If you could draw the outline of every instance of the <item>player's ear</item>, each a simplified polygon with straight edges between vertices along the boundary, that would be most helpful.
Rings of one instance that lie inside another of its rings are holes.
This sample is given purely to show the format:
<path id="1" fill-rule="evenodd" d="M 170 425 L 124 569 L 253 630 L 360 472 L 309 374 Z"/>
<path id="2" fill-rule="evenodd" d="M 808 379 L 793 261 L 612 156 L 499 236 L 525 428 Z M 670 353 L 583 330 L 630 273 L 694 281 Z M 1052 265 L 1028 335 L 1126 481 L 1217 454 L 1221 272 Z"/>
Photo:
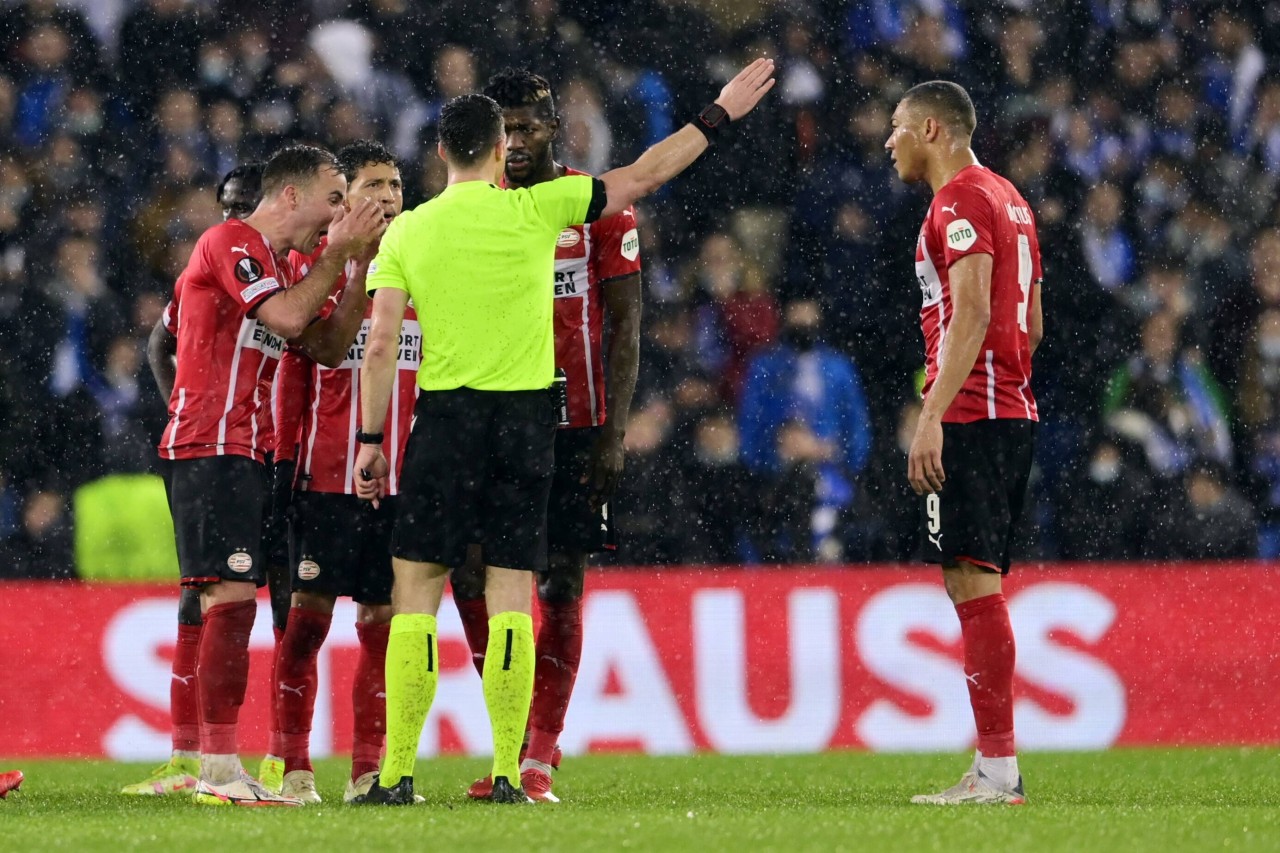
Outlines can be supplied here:
<path id="1" fill-rule="evenodd" d="M 937 139 L 941 132 L 941 125 L 934 117 L 926 117 L 924 124 L 923 138 L 927 141 L 931 142 Z"/>
<path id="2" fill-rule="evenodd" d="M 561 120 L 559 115 L 556 115 L 547 121 L 547 125 L 549 132 L 550 139 L 554 140 L 558 138 L 558 134 L 561 126 Z"/>
<path id="3" fill-rule="evenodd" d="M 290 211 L 296 209 L 298 205 L 298 200 L 299 196 L 297 188 L 293 185 L 287 185 L 282 189 L 282 194 L 289 207 Z"/>
<path id="4" fill-rule="evenodd" d="M 442 143 L 438 143 L 437 148 L 437 154 L 439 158 L 443 161 L 447 163 L 447 159 L 444 148 Z"/>

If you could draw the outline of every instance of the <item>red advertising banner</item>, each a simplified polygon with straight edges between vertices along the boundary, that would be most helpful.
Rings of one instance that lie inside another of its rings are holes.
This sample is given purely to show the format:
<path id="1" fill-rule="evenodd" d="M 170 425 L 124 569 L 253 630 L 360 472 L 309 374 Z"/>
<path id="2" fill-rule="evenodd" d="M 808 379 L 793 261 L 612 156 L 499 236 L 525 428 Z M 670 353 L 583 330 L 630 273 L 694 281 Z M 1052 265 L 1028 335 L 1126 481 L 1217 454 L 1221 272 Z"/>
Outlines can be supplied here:
<path id="1" fill-rule="evenodd" d="M 723 752 L 806 752 L 837 748 L 901 751 L 961 750 L 972 745 L 972 719 L 962 674 L 959 624 L 935 571 L 892 567 L 805 569 L 664 569 L 594 572 L 584 607 L 584 654 L 562 744 L 566 752 L 631 749 L 652 753 Z M 1268 564 L 1025 566 L 1005 584 L 1018 645 L 1016 724 L 1021 749 L 1101 749 L 1116 745 L 1280 744 L 1280 637 L 1273 620 L 1280 607 L 1280 573 Z M 168 753 L 168 697 L 177 600 L 176 587 L 11 583 L 0 587 L 0 756 L 87 756 L 126 759 L 162 758 Z M 421 746 L 422 755 L 450 752 L 485 753 L 490 740 L 482 696 L 456 613 L 447 599 L 440 611 L 441 680 Z M 353 607 L 340 604 L 322 659 L 313 743 L 316 756 L 346 752 L 351 742 L 350 686 L 357 650 Z M 252 671 L 240 745 L 246 754 L 264 750 L 271 636 L 269 610 L 262 600 L 252 639 Z"/>

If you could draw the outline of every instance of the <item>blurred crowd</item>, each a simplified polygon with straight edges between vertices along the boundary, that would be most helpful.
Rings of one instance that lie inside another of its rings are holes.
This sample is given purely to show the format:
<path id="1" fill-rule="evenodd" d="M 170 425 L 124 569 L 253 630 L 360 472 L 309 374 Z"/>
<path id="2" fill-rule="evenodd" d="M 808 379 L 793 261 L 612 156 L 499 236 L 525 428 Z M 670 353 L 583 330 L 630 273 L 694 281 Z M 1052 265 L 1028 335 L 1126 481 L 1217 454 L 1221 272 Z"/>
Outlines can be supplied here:
<path id="1" fill-rule="evenodd" d="M 616 502 L 622 563 L 749 563 L 909 559 L 918 509 L 904 479 L 922 356 L 912 251 L 929 195 L 896 180 L 883 149 L 895 100 L 915 82 L 948 77 L 968 87 L 978 107 L 977 155 L 1013 181 L 1036 209 L 1044 259 L 1046 338 L 1035 364 L 1042 423 L 1025 557 L 1078 559 L 1277 557 L 1280 545 L 1280 1 L 1074 0 L 1043 16 L 1030 0 L 503 0 L 478 7 L 462 0 L 8 0 L 0 5 L 0 349 L 0 577 L 71 573 L 71 497 L 78 486 L 112 472 L 150 471 L 166 411 L 145 366 L 144 342 L 200 232 L 220 219 L 213 189 L 223 172 L 296 139 L 337 147 L 367 136 L 386 141 L 403 161 L 408 206 L 439 193 L 445 177 L 433 145 L 439 107 L 505 66 L 529 67 L 553 81 L 563 121 L 557 159 L 596 173 L 627 162 L 698 112 L 746 56 L 777 57 L 779 87 L 713 154 L 639 210 L 646 300 L 641 375 L 629 433 L 627 469 Z"/>

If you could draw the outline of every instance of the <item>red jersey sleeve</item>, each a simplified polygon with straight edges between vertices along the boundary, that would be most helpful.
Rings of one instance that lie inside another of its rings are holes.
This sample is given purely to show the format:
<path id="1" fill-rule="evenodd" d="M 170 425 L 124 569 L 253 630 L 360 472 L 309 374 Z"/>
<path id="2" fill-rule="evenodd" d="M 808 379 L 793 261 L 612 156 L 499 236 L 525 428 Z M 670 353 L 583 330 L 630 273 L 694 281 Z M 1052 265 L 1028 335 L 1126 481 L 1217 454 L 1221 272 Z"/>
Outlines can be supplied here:
<path id="1" fill-rule="evenodd" d="M 171 299 L 166 305 L 162 313 L 161 320 L 166 330 L 172 335 L 176 336 L 178 332 L 177 313 L 177 304 Z"/>
<path id="2" fill-rule="evenodd" d="M 295 251 L 290 251 L 289 260 L 294 272 L 294 281 L 299 282 L 309 273 L 324 251 L 328 240 L 322 240 L 316 250 L 310 255 L 304 255 Z M 329 296 L 318 312 L 316 319 L 322 320 L 328 318 L 338 306 L 345 288 L 352 262 L 348 261 L 347 266 L 343 273 L 339 275 Z"/>
<path id="3" fill-rule="evenodd" d="M 943 187 L 936 196 L 933 206 L 937 242 L 943 247 L 945 264 L 948 268 L 958 260 L 972 254 L 994 255 L 994 229 L 996 212 L 992 198 L 981 189 L 969 184 L 952 181 Z"/>
<path id="4" fill-rule="evenodd" d="M 634 209 L 629 207 L 614 215 L 590 224 L 593 260 L 596 266 L 596 280 L 603 282 L 641 272 L 638 234 Z"/>
<path id="5" fill-rule="evenodd" d="M 290 280 L 278 268 L 276 258 L 258 231 L 233 220 L 208 232 L 204 239 L 204 266 L 213 276 L 221 288 L 250 314 L 265 300 L 288 285 Z"/>
<path id="6" fill-rule="evenodd" d="M 275 374 L 272 392 L 273 417 L 275 434 L 275 460 L 280 461 L 296 461 L 298 437 L 307 402 L 312 361 L 302 353 L 287 348 L 281 358 Z"/>

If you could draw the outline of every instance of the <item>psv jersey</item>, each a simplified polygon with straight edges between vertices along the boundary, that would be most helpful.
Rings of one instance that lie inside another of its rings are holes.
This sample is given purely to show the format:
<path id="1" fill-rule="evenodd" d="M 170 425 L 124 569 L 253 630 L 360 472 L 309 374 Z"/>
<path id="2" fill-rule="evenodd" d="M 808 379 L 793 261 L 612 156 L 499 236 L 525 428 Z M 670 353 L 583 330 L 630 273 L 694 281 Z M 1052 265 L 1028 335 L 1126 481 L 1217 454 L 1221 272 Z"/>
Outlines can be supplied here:
<path id="1" fill-rule="evenodd" d="M 294 282 L 292 266 L 278 259 L 263 234 L 239 220 L 229 220 L 206 231 L 199 240 L 188 265 L 175 284 L 174 297 L 166 311 L 165 326 L 177 335 L 177 363 L 175 387 L 169 402 L 169 420 L 158 447 L 162 458 L 186 459 L 229 454 L 249 457 L 261 462 L 274 445 L 269 406 L 271 381 L 285 341 L 250 314 L 268 298 Z"/>
<path id="2" fill-rule="evenodd" d="M 639 242 L 634 209 L 629 207 L 615 215 L 584 225 L 574 225 L 563 230 L 557 240 L 554 279 L 555 312 L 554 323 L 556 366 L 566 371 L 569 427 L 601 426 L 606 420 L 604 366 L 601 352 L 604 308 L 603 288 L 612 280 L 640 272 Z M 581 175 L 585 173 L 567 167 L 567 175 Z"/>
<path id="3" fill-rule="evenodd" d="M 938 375 L 943 347 L 953 313 L 949 274 L 950 266 L 967 255 L 982 253 L 992 256 L 990 323 L 985 338 L 969 377 L 942 417 L 944 422 L 964 423 L 985 419 L 1010 418 L 1038 420 L 1038 411 L 1031 387 L 1031 357 L 1027 320 L 1033 287 L 1040 286 L 1042 276 L 1039 246 L 1031 208 L 1010 182 L 978 164 L 964 168 L 935 194 L 918 239 L 915 260 L 916 273 L 923 295 L 921 322 L 926 351 L 926 379 L 923 392 L 926 399 Z"/>
<path id="4" fill-rule="evenodd" d="M 373 301 L 368 301 L 361 327 L 343 362 L 336 368 L 326 368 L 297 351 L 287 350 L 281 362 L 278 397 L 292 406 L 300 418 L 281 417 L 280 443 L 297 444 L 297 469 L 295 486 L 298 490 L 340 494 L 355 494 L 353 466 L 359 448 L 354 435 L 362 426 L 360 415 L 359 373 L 372 317 Z M 389 464 L 388 495 L 398 495 L 400 469 L 412 422 L 417 393 L 416 374 L 421 361 L 422 335 L 412 302 L 407 307 L 399 338 L 395 385 L 385 421 L 383 450 Z M 337 307 L 348 278 L 343 274 L 320 316 L 326 317 Z M 319 254 L 309 257 L 293 255 L 300 276 L 304 275 Z"/>

